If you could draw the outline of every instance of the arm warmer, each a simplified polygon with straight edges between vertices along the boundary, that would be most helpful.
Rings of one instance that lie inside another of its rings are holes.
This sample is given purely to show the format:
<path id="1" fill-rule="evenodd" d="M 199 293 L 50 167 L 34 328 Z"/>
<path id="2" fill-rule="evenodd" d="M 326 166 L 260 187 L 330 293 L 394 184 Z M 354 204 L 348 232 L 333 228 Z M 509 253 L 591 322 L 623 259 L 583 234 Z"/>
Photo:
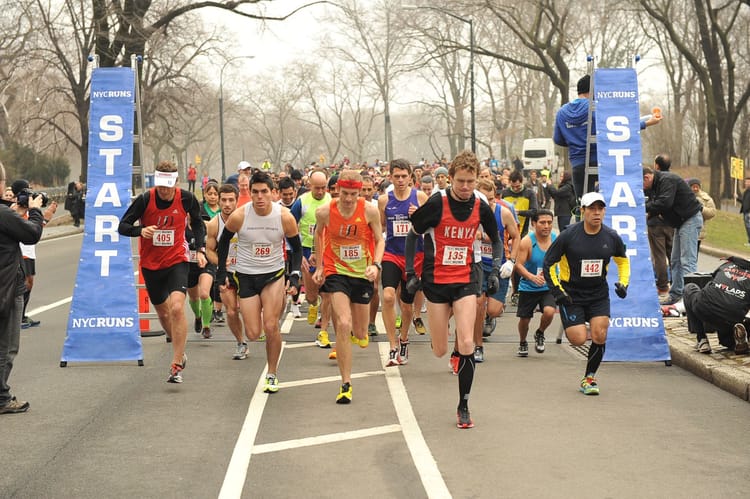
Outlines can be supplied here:
<path id="1" fill-rule="evenodd" d="M 218 270 L 226 270 L 226 262 L 228 255 L 230 243 L 235 234 L 236 233 L 228 231 L 225 226 L 219 239 L 217 251 L 218 255 Z"/>
<path id="2" fill-rule="evenodd" d="M 302 250 L 301 241 L 299 235 L 287 239 L 288 242 L 292 251 L 291 260 L 291 272 L 299 272 L 301 268 L 302 258 L 303 257 Z"/>
<path id="3" fill-rule="evenodd" d="M 414 262 L 416 250 L 416 246 L 418 238 L 418 235 L 412 230 L 410 230 L 407 235 L 405 246 L 405 274 L 415 274 L 414 266 Z M 493 245 L 493 255 L 494 253 L 494 243 Z"/>

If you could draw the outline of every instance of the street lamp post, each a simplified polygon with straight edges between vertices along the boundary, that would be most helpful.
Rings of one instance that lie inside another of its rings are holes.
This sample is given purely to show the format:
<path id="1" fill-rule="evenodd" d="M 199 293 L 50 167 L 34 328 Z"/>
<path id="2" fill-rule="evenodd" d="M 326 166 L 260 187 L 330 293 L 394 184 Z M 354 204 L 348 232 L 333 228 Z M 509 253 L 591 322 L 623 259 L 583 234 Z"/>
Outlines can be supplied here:
<path id="1" fill-rule="evenodd" d="M 404 5 L 403 8 L 411 10 L 427 9 L 437 11 L 469 25 L 470 35 L 470 43 L 469 47 L 470 55 L 470 96 L 471 146 L 472 152 L 476 153 L 476 131 L 475 108 L 475 81 L 474 64 L 475 42 L 473 19 L 463 17 L 443 8 L 425 5 L 425 6 Z"/>
<path id="2" fill-rule="evenodd" d="M 235 60 L 243 58 L 251 59 L 255 56 L 238 56 L 227 59 L 222 66 L 220 72 L 220 85 L 219 108 L 220 141 L 221 163 L 221 180 L 223 184 L 226 179 L 225 154 L 224 141 L 224 132 L 223 109 L 223 74 L 225 69 L 229 63 Z"/>

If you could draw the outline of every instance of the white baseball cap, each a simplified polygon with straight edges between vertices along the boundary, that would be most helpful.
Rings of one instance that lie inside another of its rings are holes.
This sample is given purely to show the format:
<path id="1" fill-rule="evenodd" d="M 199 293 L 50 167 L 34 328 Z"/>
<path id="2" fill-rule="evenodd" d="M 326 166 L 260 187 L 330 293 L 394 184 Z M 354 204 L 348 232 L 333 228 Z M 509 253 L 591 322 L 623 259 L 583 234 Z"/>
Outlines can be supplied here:
<path id="1" fill-rule="evenodd" d="M 154 172 L 154 185 L 157 186 L 170 187 L 174 187 L 176 183 L 178 175 L 178 172 L 163 172 L 158 170 Z"/>
<path id="2" fill-rule="evenodd" d="M 597 202 L 601 202 L 606 208 L 606 203 L 604 197 L 598 192 L 589 192 L 585 194 L 581 199 L 581 207 L 588 207 Z"/>
<path id="3" fill-rule="evenodd" d="M 242 161 L 237 165 L 237 169 L 238 171 L 242 171 L 249 168 L 252 168 L 252 165 L 247 161 Z"/>

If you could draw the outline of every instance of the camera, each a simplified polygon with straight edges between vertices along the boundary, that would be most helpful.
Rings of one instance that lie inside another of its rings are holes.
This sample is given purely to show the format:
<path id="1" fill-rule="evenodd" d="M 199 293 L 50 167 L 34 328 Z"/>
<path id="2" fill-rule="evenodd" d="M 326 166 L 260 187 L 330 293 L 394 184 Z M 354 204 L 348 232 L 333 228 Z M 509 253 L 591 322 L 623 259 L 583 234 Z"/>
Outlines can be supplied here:
<path id="1" fill-rule="evenodd" d="M 28 207 L 29 199 L 35 199 L 39 196 L 42 196 L 42 207 L 46 207 L 49 202 L 49 195 L 45 192 L 36 192 L 28 188 L 24 188 L 17 194 L 16 199 L 17 204 L 22 207 Z"/>

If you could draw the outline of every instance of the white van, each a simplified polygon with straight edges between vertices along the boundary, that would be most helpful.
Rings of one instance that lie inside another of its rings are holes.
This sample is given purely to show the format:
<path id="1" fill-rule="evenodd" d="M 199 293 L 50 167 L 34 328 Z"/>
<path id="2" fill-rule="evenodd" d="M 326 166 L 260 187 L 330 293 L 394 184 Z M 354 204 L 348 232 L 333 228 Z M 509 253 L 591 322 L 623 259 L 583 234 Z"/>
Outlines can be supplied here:
<path id="1" fill-rule="evenodd" d="M 538 170 L 549 169 L 553 175 L 557 173 L 557 158 L 555 154 L 555 145 L 552 138 L 534 138 L 524 140 L 523 145 L 523 150 L 522 159 L 524 166 L 524 174 L 528 174 L 530 170 Z"/>

